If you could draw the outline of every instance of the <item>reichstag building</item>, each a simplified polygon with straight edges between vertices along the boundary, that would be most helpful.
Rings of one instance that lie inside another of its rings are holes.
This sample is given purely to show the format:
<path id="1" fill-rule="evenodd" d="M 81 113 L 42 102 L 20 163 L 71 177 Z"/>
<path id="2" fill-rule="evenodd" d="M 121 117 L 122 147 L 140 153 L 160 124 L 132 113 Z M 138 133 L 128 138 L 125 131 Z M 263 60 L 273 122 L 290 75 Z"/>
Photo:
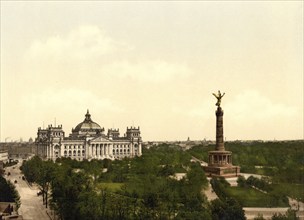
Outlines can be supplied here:
<path id="1" fill-rule="evenodd" d="M 45 159 L 49 159 L 56 160 L 56 158 L 67 157 L 78 160 L 89 159 L 87 160 L 96 159 L 111 159 L 111 160 L 129 157 L 141 156 L 142 152 L 142 140 L 140 134 L 140 127 L 135 128 L 135 127 L 127 128 L 126 132 L 123 137 L 120 137 L 119 129 L 109 129 L 106 135 L 105 130 L 91 119 L 91 116 L 88 109 L 83 122 L 79 123 L 68 137 L 66 137 L 61 125 L 55 126 L 50 125 L 45 129 L 38 128 L 37 137 L 35 141 L 37 148 L 37 155 Z"/>

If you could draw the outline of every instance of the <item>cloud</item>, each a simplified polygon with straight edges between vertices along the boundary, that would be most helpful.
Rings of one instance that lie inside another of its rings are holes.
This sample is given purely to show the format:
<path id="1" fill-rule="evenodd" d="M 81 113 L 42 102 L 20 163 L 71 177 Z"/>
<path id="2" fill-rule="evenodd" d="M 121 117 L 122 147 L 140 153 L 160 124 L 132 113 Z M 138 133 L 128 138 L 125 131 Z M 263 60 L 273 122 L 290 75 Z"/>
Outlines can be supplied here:
<path id="1" fill-rule="evenodd" d="M 293 106 L 288 106 L 282 103 L 274 103 L 268 98 L 264 96 L 257 91 L 253 90 L 247 90 L 240 94 L 234 97 L 234 98 L 231 102 L 227 103 L 225 107 L 226 111 L 231 113 L 235 120 L 245 124 L 248 121 L 263 121 L 267 120 L 287 118 L 291 118 L 295 116 L 297 112 L 297 108 Z"/>
<path id="2" fill-rule="evenodd" d="M 24 69 L 28 70 L 31 75 L 35 74 L 35 81 L 45 81 L 45 79 L 53 80 L 54 77 L 64 81 L 70 81 L 72 76 L 74 80 L 85 77 L 108 76 L 120 79 L 130 79 L 137 80 L 141 82 L 162 82 L 187 76 L 193 71 L 185 64 L 181 63 L 171 63 L 164 60 L 159 60 L 144 58 L 140 54 L 144 53 L 140 49 L 126 43 L 121 40 L 117 41 L 110 37 L 104 30 L 97 26 L 80 26 L 80 27 L 66 34 L 51 36 L 43 41 L 38 39 L 32 43 L 25 55 Z"/>
<path id="3" fill-rule="evenodd" d="M 70 32 L 66 35 L 58 35 L 49 37 L 45 41 L 39 40 L 34 41 L 26 54 L 26 59 L 30 61 L 43 62 L 52 62 L 60 64 L 62 59 L 67 60 L 74 61 L 78 61 L 95 60 L 105 55 L 111 54 L 116 51 L 118 47 L 122 48 L 124 45 L 115 41 L 107 35 L 105 31 L 96 26 L 80 26 L 80 27 Z"/>
<path id="4" fill-rule="evenodd" d="M 62 89 L 60 90 L 46 90 L 39 93 L 32 93 L 28 95 L 23 96 L 22 102 L 21 104 L 30 115 L 34 112 L 39 114 L 40 113 L 34 110 L 39 109 L 39 111 L 52 112 L 56 114 L 60 113 L 64 115 L 70 112 L 77 112 L 82 113 L 87 110 L 82 108 L 94 109 L 94 111 L 99 112 L 108 113 L 110 112 L 119 113 L 123 112 L 123 109 L 111 100 L 103 97 L 100 97 L 87 90 L 69 89 Z"/>
<path id="5" fill-rule="evenodd" d="M 174 78 L 175 79 L 182 78 L 188 75 L 192 72 L 190 68 L 185 64 L 169 63 L 165 61 L 153 60 L 144 60 L 141 62 L 133 63 L 126 61 L 117 62 L 104 66 L 101 70 L 106 74 L 115 75 L 121 78 L 130 78 L 141 81 L 152 82 L 162 82 L 167 81 Z"/>

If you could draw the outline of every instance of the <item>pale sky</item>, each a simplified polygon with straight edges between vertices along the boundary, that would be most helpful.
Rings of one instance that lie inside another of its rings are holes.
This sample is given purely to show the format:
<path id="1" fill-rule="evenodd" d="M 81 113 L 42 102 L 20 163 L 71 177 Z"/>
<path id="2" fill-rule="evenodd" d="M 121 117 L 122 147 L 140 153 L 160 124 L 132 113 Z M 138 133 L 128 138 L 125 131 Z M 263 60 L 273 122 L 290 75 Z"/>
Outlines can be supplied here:
<path id="1" fill-rule="evenodd" d="M 222 100 L 222 107 L 224 111 L 224 135 L 227 140 L 268 140 L 303 139 L 303 1 L 259 1 L 175 2 L 147 1 L 143 2 L 95 1 L 65 1 L 31 1 L 1 1 L 1 141 L 36 138 L 37 128 L 56 123 L 62 124 L 66 137 L 76 125 L 84 120 L 85 112 L 89 109 L 93 120 L 106 129 L 114 127 L 120 129 L 122 136 L 128 126 L 140 126 L 143 141 L 164 140 L 185 140 L 189 137 L 193 140 L 215 140 L 215 121 L 216 99 L 211 95 L 218 90 L 226 93 Z"/>

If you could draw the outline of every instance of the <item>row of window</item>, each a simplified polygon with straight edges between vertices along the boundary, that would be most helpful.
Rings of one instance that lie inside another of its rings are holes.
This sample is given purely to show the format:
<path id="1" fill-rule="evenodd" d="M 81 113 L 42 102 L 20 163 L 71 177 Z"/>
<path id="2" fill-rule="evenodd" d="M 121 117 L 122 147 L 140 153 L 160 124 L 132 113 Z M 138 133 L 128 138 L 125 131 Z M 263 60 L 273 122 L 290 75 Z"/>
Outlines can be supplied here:
<path id="1" fill-rule="evenodd" d="M 53 132 L 52 135 L 56 137 L 58 136 L 59 137 L 63 134 L 60 132 Z"/>
<path id="2" fill-rule="evenodd" d="M 70 146 L 65 145 L 64 148 L 65 149 L 70 149 L 74 148 L 72 149 L 83 148 L 84 150 L 85 147 L 81 145 L 68 145 Z"/>
<path id="3" fill-rule="evenodd" d="M 82 152 L 79 150 L 78 150 L 76 155 L 76 150 L 72 151 L 74 152 L 70 151 L 66 152 L 68 151 L 64 151 L 64 156 L 68 156 L 66 155 L 71 156 L 73 155 L 74 156 L 78 155 L 76 156 L 81 156 L 81 152 L 83 157 L 84 155 L 85 157 L 85 152 L 83 149 Z"/>
<path id="4" fill-rule="evenodd" d="M 84 150 L 85 146 L 81 145 L 64 145 L 64 149 L 78 149 L 83 148 Z M 120 148 L 118 149 L 123 148 L 123 149 L 126 148 L 131 147 L 128 145 L 113 145 L 113 149 Z M 96 147 L 97 145 L 93 144 L 92 147 Z M 99 147 L 103 147 L 104 145 L 100 145 L 99 146 Z M 109 146 L 111 145 L 106 145 L 104 146 Z M 134 146 L 137 147 L 137 145 Z"/>

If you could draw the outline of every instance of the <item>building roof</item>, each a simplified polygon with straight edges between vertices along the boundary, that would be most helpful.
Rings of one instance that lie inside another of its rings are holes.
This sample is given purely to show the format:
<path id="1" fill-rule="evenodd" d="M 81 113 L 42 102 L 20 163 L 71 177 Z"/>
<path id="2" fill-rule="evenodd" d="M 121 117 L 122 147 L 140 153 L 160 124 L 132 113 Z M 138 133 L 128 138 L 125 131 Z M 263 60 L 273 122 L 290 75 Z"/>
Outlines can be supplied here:
<path id="1" fill-rule="evenodd" d="M 78 124 L 75 128 L 74 130 L 73 128 L 73 132 L 85 132 L 91 130 L 93 130 L 99 133 L 99 132 L 103 131 L 103 130 L 100 125 L 99 125 L 96 123 L 92 121 L 91 116 L 89 113 L 89 110 L 87 110 L 87 113 L 86 113 L 84 121 Z"/>

